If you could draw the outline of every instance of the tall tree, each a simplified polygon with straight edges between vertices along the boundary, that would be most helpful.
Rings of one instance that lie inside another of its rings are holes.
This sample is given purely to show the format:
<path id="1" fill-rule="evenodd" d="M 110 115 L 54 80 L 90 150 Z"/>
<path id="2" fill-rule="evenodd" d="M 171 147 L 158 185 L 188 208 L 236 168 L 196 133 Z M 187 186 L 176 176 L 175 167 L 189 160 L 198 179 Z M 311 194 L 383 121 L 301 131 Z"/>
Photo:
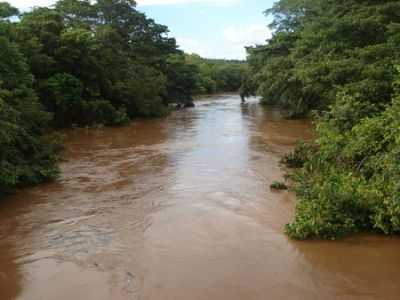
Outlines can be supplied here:
<path id="1" fill-rule="evenodd" d="M 48 123 L 51 116 L 43 110 L 32 88 L 33 77 L 23 56 L 16 45 L 7 34 L 2 34 L 0 38 L 0 197 L 17 186 L 36 183 L 55 176 L 58 171 L 56 164 L 59 148 L 58 144 L 51 136 L 48 131 Z M 16 8 L 0 3 L 2 17 L 7 18 L 17 13 Z M 5 19 L 0 21 L 0 32 L 5 33 L 10 25 Z M 7 13 L 4 13 L 3 7 L 7 8 Z"/>

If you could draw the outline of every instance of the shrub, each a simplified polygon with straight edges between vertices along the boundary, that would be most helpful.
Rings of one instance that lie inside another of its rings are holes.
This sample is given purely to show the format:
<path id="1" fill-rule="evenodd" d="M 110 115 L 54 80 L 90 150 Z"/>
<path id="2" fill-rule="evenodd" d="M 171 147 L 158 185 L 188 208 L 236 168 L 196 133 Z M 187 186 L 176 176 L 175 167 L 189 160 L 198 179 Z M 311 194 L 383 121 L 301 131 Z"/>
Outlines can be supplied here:
<path id="1" fill-rule="evenodd" d="M 400 233 L 400 96 L 395 96 L 391 105 L 387 107 L 385 111 L 377 116 L 364 118 L 349 131 L 339 131 L 327 120 L 318 125 L 320 137 L 318 141 L 319 150 L 312 155 L 298 172 L 294 175 L 295 187 L 298 197 L 294 221 L 286 226 L 286 231 L 292 238 L 303 239 L 315 237 L 320 238 L 333 239 L 357 232 L 369 230 L 389 234 Z"/>
<path id="2" fill-rule="evenodd" d="M 310 144 L 306 143 L 302 141 L 299 141 L 295 147 L 294 151 L 293 151 L 285 156 L 283 158 L 281 161 L 284 165 L 290 168 L 299 168 L 303 167 L 304 163 L 312 156 L 316 149 Z"/>

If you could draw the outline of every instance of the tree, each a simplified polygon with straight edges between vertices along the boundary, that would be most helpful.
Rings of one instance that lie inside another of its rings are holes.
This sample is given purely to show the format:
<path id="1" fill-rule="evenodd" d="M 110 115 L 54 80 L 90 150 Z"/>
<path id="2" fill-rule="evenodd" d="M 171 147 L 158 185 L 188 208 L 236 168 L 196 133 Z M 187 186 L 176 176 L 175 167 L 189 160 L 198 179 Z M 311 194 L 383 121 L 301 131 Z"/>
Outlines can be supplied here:
<path id="1" fill-rule="evenodd" d="M 95 3 L 85 0 L 62 0 L 57 2 L 54 9 L 46 8 L 38 8 L 24 15 L 16 27 L 16 39 L 27 58 L 36 81 L 34 86 L 41 101 L 49 112 L 54 113 L 56 126 L 67 127 L 76 124 L 82 126 L 99 124 L 116 125 L 126 122 L 128 117 L 133 118 L 139 116 L 159 116 L 167 114 L 167 102 L 179 102 L 183 99 L 174 98 L 181 93 L 182 87 L 176 82 L 170 67 L 170 57 L 176 55 L 184 63 L 183 54 L 177 50 L 175 39 L 168 37 L 168 28 L 158 24 L 136 10 L 135 1 L 119 0 L 102 0 Z M 188 83 L 184 82 L 185 78 L 181 75 L 180 84 L 190 85 L 191 78 L 187 77 Z M 182 66 L 182 70 L 190 70 L 189 66 Z M 193 90 L 187 90 L 185 94 L 190 94 Z"/>
<path id="2" fill-rule="evenodd" d="M 247 73 L 247 64 L 243 61 L 216 59 L 205 59 L 195 54 L 191 55 L 186 55 L 186 61 L 190 64 L 197 66 L 199 73 L 197 88 L 197 93 L 209 93 L 207 94 L 226 92 L 238 92 L 243 81 Z"/>
<path id="3" fill-rule="evenodd" d="M 19 14 L 19 12 L 17 8 L 11 6 L 9 3 L 5 2 L 0 2 L 0 19 L 6 19 L 10 17 L 15 16 Z"/>
<path id="4" fill-rule="evenodd" d="M 166 100 L 169 104 L 169 102 L 176 102 L 183 105 L 191 105 L 193 101 L 192 96 L 195 93 L 197 86 L 199 70 L 197 66 L 186 61 L 184 56 L 180 55 L 172 55 L 168 58 L 167 63 L 166 71 L 167 79 Z"/>
<path id="5" fill-rule="evenodd" d="M 43 110 L 32 88 L 33 78 L 23 56 L 16 45 L 6 36 L 0 36 L 0 43 L 0 196 L 4 195 L 14 188 L 19 186 L 41 182 L 57 175 L 58 171 L 56 164 L 60 148 L 58 143 L 52 136 L 48 130 L 48 123 L 51 116 Z M 7 26 L 6 21 L 0 21 L 0 27 Z"/>
<path id="6" fill-rule="evenodd" d="M 249 52 L 250 57 L 249 62 L 258 86 L 258 91 L 266 103 L 282 105 L 296 115 L 304 115 L 313 110 L 325 110 L 334 102 L 339 91 L 346 91 L 352 94 L 357 94 L 366 101 L 374 102 L 377 98 L 382 103 L 389 103 L 392 90 L 391 83 L 393 79 L 393 62 L 398 55 L 398 46 L 391 41 L 397 34 L 392 29 L 398 22 L 398 16 L 392 13 L 400 5 L 395 1 L 368 1 L 361 3 L 356 1 L 287 0 L 278 2 L 266 13 L 275 15 L 275 20 L 272 25 L 274 36 L 268 44 Z"/>

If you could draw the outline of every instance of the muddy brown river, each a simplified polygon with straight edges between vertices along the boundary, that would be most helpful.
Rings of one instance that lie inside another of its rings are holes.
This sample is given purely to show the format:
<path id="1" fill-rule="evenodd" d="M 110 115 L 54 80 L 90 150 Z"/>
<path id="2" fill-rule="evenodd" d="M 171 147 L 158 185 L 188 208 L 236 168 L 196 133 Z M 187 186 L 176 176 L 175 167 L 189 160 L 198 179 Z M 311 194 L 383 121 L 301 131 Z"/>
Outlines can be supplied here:
<path id="1" fill-rule="evenodd" d="M 400 299 L 400 239 L 367 235 L 336 242 L 294 242 L 285 237 L 282 228 L 293 216 L 294 196 L 288 192 L 272 192 L 268 186 L 275 180 L 282 180 L 283 173 L 279 166 L 279 158 L 292 148 L 297 139 L 311 139 L 312 131 L 310 122 L 283 120 L 278 111 L 263 109 L 254 99 L 241 106 L 239 96 L 225 95 L 200 100 L 194 110 L 176 112 L 166 119 L 137 121 L 125 128 L 81 129 L 66 132 L 66 157 L 59 180 L 22 191 L 0 203 L 0 300 L 123 300 L 127 299 L 160 300 L 251 300 L 280 299 Z"/>

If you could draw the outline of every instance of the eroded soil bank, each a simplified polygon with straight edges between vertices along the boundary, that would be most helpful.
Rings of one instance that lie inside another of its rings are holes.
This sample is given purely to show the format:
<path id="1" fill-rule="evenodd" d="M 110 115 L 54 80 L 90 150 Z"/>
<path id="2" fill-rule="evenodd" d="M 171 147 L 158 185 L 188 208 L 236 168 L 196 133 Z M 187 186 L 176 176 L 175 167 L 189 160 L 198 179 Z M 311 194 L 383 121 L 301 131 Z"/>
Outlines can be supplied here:
<path id="1" fill-rule="evenodd" d="M 67 132 L 66 144 L 67 150 L 61 178 L 56 182 L 25 190 L 0 203 L 0 299 L 47 300 L 108 300 L 112 299 L 181 300 L 350 299 L 400 299 L 400 239 L 367 235 L 336 242 L 296 242 L 289 240 L 282 232 L 282 228 L 290 219 L 293 213 L 294 196 L 287 192 L 273 193 L 268 186 L 271 182 L 282 179 L 283 175 L 278 163 L 281 155 L 290 150 L 297 138 L 309 139 L 312 135 L 311 125 L 305 121 L 283 120 L 278 112 L 264 110 L 255 99 L 241 106 L 239 96 L 228 95 L 202 99 L 193 110 L 176 112 L 165 120 L 135 121 L 129 127 L 88 130 L 82 129 Z"/>

